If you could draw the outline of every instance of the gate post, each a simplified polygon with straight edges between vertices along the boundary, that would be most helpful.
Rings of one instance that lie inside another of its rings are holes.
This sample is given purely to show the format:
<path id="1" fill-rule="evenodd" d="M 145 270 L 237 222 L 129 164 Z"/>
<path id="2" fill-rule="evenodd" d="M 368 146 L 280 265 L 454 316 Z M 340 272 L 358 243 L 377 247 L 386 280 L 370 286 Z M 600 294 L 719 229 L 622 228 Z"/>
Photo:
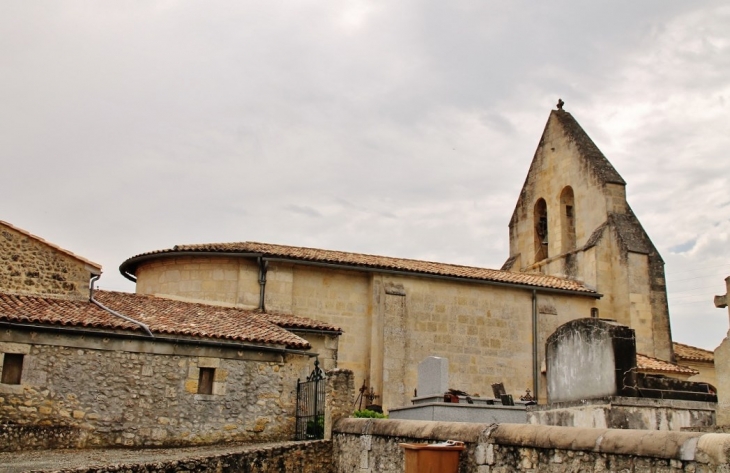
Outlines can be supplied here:
<path id="1" fill-rule="evenodd" d="M 334 369 L 326 372 L 325 409 L 325 427 L 324 438 L 329 441 L 332 437 L 332 433 L 334 425 L 338 420 L 344 417 L 350 417 L 354 409 L 355 403 L 355 396 L 354 375 L 351 370 L 343 369 Z"/>

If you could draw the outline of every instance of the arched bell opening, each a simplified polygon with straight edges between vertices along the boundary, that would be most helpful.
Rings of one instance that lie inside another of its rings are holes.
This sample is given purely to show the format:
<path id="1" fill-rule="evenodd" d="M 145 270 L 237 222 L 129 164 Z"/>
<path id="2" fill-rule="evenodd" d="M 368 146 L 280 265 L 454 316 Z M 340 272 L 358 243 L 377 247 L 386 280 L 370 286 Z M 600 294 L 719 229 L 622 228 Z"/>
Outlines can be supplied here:
<path id="1" fill-rule="evenodd" d="M 565 253 L 576 249 L 576 245 L 575 212 L 574 195 L 573 189 L 570 186 L 566 186 L 562 191 L 560 197 L 561 221 L 561 253 Z"/>
<path id="2" fill-rule="evenodd" d="M 535 262 L 548 258 L 548 241 L 549 235 L 547 209 L 546 201 L 541 198 L 537 200 L 534 209 L 534 228 Z"/>

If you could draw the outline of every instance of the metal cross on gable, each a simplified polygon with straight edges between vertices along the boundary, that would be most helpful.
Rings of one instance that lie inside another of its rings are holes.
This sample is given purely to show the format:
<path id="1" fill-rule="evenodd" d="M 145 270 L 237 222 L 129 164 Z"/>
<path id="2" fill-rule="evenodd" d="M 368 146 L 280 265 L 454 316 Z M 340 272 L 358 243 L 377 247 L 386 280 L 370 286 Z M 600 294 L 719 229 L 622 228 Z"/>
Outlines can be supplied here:
<path id="1" fill-rule="evenodd" d="M 729 306 L 730 300 L 730 275 L 725 279 L 726 285 L 726 293 L 721 296 L 714 296 L 714 303 L 717 308 L 725 308 Z M 728 314 L 730 319 L 730 308 L 728 308 Z"/>

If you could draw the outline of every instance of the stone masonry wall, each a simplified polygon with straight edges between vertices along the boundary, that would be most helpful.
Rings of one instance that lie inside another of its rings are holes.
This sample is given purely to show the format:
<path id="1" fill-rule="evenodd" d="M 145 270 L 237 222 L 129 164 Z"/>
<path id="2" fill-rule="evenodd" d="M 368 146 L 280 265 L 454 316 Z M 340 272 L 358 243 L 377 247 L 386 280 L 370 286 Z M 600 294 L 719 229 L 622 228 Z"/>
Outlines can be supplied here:
<path id="1" fill-rule="evenodd" d="M 89 265 L 62 252 L 56 248 L 0 223 L 0 291 L 19 294 L 50 295 L 59 297 L 84 300 L 88 298 L 88 289 L 91 272 Z"/>
<path id="2" fill-rule="evenodd" d="M 482 424 L 365 419 L 342 419 L 335 427 L 333 454 L 337 473 L 400 473 L 404 471 L 404 450 L 398 443 L 435 443 L 451 439 L 465 442 L 466 449 L 460 454 L 459 473 L 507 473 L 523 471 L 553 472 L 558 473 L 582 471 L 657 472 L 729 472 L 730 435 L 678 432 L 536 426 L 523 424 Z"/>
<path id="3" fill-rule="evenodd" d="M 164 258 L 162 260 L 146 262 L 137 269 L 136 293 L 164 296 L 173 296 L 191 302 L 212 303 L 248 309 L 253 309 L 259 307 L 259 298 L 258 267 L 255 261 L 251 259 L 219 256 L 207 257 Z"/>
<path id="4" fill-rule="evenodd" d="M 2 342 L 0 348 L 25 353 L 21 385 L 0 384 L 0 423 L 77 428 L 84 433 L 70 447 L 101 446 L 157 446 L 206 444 L 225 441 L 278 441 L 292 438 L 296 397 L 296 379 L 308 370 L 309 356 L 289 354 L 285 355 L 219 351 L 219 356 L 187 356 L 104 349 L 87 349 L 27 343 Z M 213 394 L 197 394 L 199 370 L 204 367 L 215 369 Z M 230 359 L 247 355 L 250 359 Z M 155 342 L 146 342 L 154 348 Z"/>
<path id="5" fill-rule="evenodd" d="M 79 428 L 67 426 L 48 426 L 13 424 L 6 424 L 0 423 L 0 452 L 16 452 L 20 451 L 53 449 L 74 447 L 83 445 L 85 441 L 86 432 Z"/>
<path id="6" fill-rule="evenodd" d="M 579 126 L 562 112 L 556 111 L 550 115 L 537 149 L 510 223 L 510 270 L 542 273 L 578 279 L 605 295 L 595 303 L 602 315 L 636 329 L 638 352 L 672 362 L 671 339 L 663 261 L 628 206 L 624 184 L 617 182 L 621 179 L 602 164 L 600 153 L 580 137 Z M 567 233 L 565 211 L 560 195 L 569 186 L 574 193 L 571 226 L 575 231 L 575 251 L 567 251 L 563 239 Z M 536 246 L 535 206 L 543 198 L 547 208 L 547 246 Z M 612 228 L 611 232 L 604 232 L 603 238 L 596 239 L 607 226 Z M 596 243 L 601 247 L 596 251 L 589 251 Z"/>
<path id="7" fill-rule="evenodd" d="M 174 471 L 204 473 L 334 473 L 334 465 L 332 459 L 332 441 L 309 441 L 268 446 L 256 446 L 232 453 L 149 463 L 129 463 L 103 467 L 81 468 L 54 470 L 54 473 L 163 473 Z"/>
<path id="8" fill-rule="evenodd" d="M 337 346 L 336 367 L 353 371 L 355 385 L 359 388 L 364 382 L 380 396 L 375 402 L 387 408 L 408 405 L 417 385 L 417 366 L 424 358 L 434 355 L 450 359 L 449 387 L 483 395 L 491 393 L 491 383 L 503 382 L 509 393 L 517 397 L 532 389 L 532 293 L 528 290 L 403 275 L 392 275 L 278 263 L 269 264 L 265 297 L 267 308 L 326 322 L 344 329 Z M 213 301 L 226 305 L 239 305 L 242 294 L 247 294 L 253 307 L 258 303 L 257 265 L 251 261 L 222 257 L 180 257 L 144 263 L 137 271 L 137 291 L 196 301 Z M 544 341 L 558 326 L 576 317 L 587 317 L 595 303 L 594 298 L 559 294 L 538 294 L 538 367 L 544 362 Z M 335 367 L 333 340 L 301 332 L 319 354 L 325 369 Z M 545 391 L 542 383 L 539 392 L 542 398 Z"/>
<path id="9" fill-rule="evenodd" d="M 349 370 L 335 369 L 326 372 L 325 415 L 325 439 L 331 439 L 333 424 L 343 418 L 349 417 L 352 413 L 354 409 L 355 392 L 353 372 Z"/>

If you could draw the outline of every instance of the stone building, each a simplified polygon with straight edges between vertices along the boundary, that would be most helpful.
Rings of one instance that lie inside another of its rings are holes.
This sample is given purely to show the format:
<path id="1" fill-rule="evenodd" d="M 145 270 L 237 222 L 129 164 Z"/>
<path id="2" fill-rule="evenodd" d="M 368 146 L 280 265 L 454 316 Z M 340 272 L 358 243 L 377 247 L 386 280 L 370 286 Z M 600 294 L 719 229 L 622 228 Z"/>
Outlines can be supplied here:
<path id="1" fill-rule="evenodd" d="M 636 330 L 638 350 L 647 356 L 649 366 L 671 365 L 673 358 L 662 260 L 625 200 L 625 182 L 568 112 L 552 110 L 510 223 L 510 256 L 502 270 L 495 270 L 381 256 L 252 242 L 180 245 L 131 257 L 120 265 L 121 274 L 136 283 L 136 293 L 181 300 L 288 314 L 315 319 L 343 328 L 336 365 L 354 371 L 357 383 L 372 388 L 385 408 L 407 405 L 415 392 L 418 362 L 433 354 L 450 360 L 450 386 L 471 393 L 490 393 L 490 383 L 503 382 L 509 393 L 522 394 L 528 388 L 543 399 L 546 387 L 541 372 L 546 338 L 564 322 L 592 315 L 614 319 Z"/>
<path id="2" fill-rule="evenodd" d="M 676 342 L 674 342 L 673 346 L 676 363 L 688 368 L 695 370 L 697 373 L 689 377 L 687 380 L 707 383 L 711 386 L 713 390 L 717 390 L 717 379 L 714 362 L 714 353 L 711 351 Z"/>
<path id="3" fill-rule="evenodd" d="M 0 373 L 0 436 L 5 444 L 18 443 L 29 437 L 41 446 L 185 445 L 234 440 L 256 441 L 287 440 L 293 438 L 297 380 L 311 371 L 312 344 L 302 334 L 318 343 L 327 359 L 336 359 L 339 329 L 329 324 L 288 314 L 267 313 L 178 301 L 167 298 L 107 291 L 89 291 L 89 281 L 99 277 L 101 267 L 9 224 L 0 221 Z"/>
<path id="4" fill-rule="evenodd" d="M 637 349 L 640 353 L 672 362 L 672 349 L 663 260 L 626 201 L 626 183 L 569 112 L 559 109 L 551 112 L 510 221 L 510 257 L 501 269 L 522 272 L 536 272 L 578 280 L 604 295 L 594 304 L 601 317 L 611 318 L 634 329 L 637 337 Z"/>

